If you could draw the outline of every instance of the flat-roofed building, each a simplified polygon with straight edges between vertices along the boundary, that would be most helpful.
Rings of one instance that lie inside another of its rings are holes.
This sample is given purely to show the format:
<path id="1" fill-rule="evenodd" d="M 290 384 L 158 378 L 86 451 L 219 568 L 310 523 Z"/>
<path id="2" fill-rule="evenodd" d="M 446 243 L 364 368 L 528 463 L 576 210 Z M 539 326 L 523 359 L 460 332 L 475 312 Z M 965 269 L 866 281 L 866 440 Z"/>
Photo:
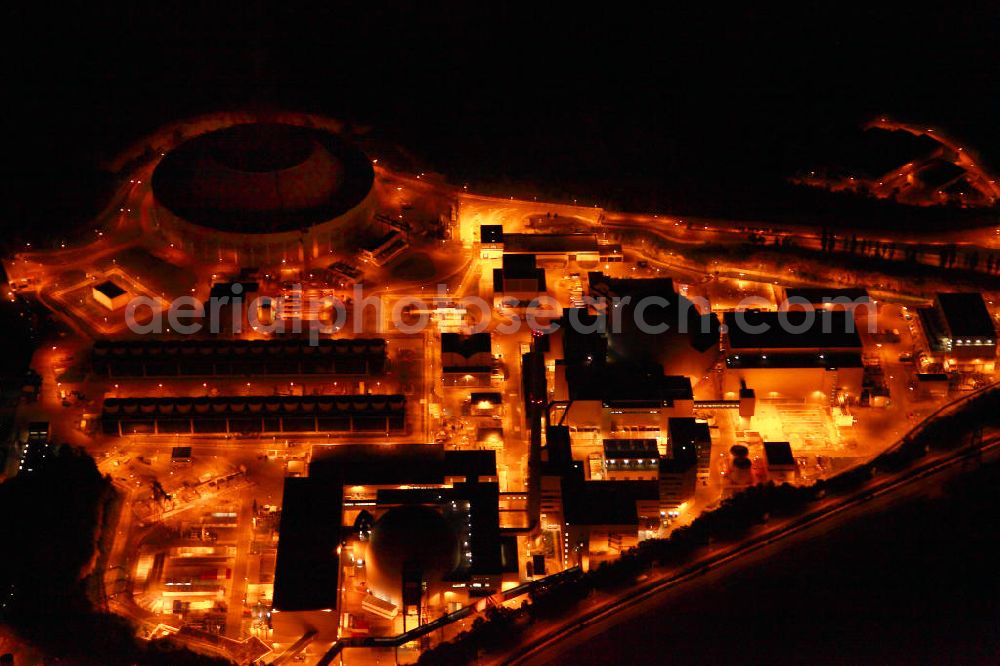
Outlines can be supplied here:
<path id="1" fill-rule="evenodd" d="M 37 421 L 29 423 L 27 431 L 27 443 L 48 443 L 50 440 L 50 425 L 48 421 Z"/>
<path id="2" fill-rule="evenodd" d="M 91 351 L 91 366 L 96 374 L 110 378 L 127 377 L 178 377 L 276 375 L 312 375 L 379 376 L 384 373 L 387 359 L 386 341 L 382 338 L 309 340 L 303 337 L 261 340 L 203 339 L 176 339 L 98 340 Z"/>
<path id="3" fill-rule="evenodd" d="M 502 257 L 504 249 L 504 234 L 502 225 L 480 225 L 480 258 L 487 260 L 496 260 Z"/>
<path id="4" fill-rule="evenodd" d="M 703 311 L 698 304 L 677 292 L 671 278 L 623 278 L 611 276 L 597 270 L 587 273 L 588 293 L 592 301 L 591 306 L 597 313 L 607 315 L 609 323 L 608 345 L 616 357 L 636 363 L 657 363 L 674 373 L 692 376 L 700 376 L 714 365 L 719 356 L 719 320 L 708 309 L 706 301 Z"/>
<path id="5" fill-rule="evenodd" d="M 562 494 L 563 480 L 566 474 L 572 469 L 573 463 L 569 429 L 565 426 L 548 426 L 546 430 L 545 444 L 540 453 L 540 500 L 539 504 L 542 529 L 563 532 L 564 516 Z"/>
<path id="6" fill-rule="evenodd" d="M 960 293 L 940 293 L 936 295 L 933 306 L 919 311 L 920 317 L 931 353 L 952 369 L 966 371 L 993 372 L 997 352 L 996 327 L 981 293 L 972 292 Z"/>
<path id="7" fill-rule="evenodd" d="M 618 263 L 624 261 L 623 245 L 617 243 L 598 243 L 599 262 L 603 264 Z"/>
<path id="8" fill-rule="evenodd" d="M 502 395 L 498 392 L 471 392 L 469 402 L 469 412 L 471 416 L 479 417 L 500 418 L 503 414 L 503 408 Z"/>
<path id="9" fill-rule="evenodd" d="M 504 253 L 501 268 L 493 269 L 493 282 L 494 306 L 499 309 L 522 309 L 527 307 L 547 291 L 545 271 L 537 266 L 536 256 L 532 254 L 510 254 Z"/>
<path id="10" fill-rule="evenodd" d="M 374 240 L 363 248 L 359 253 L 361 260 L 376 266 L 382 266 L 388 263 L 401 254 L 410 246 L 400 231 L 392 230 Z"/>
<path id="11" fill-rule="evenodd" d="M 260 319 L 257 312 L 251 313 L 251 308 L 257 307 L 257 294 L 259 290 L 259 283 L 252 281 L 231 281 L 215 283 L 211 287 L 208 301 L 205 305 L 206 327 L 210 333 L 235 333 L 251 331 Z"/>
<path id="12" fill-rule="evenodd" d="M 274 585 L 274 614 L 275 640 L 295 640 L 309 628 L 318 632 L 321 639 L 336 637 L 340 614 L 371 613 L 390 621 L 409 610 L 437 617 L 520 580 L 515 538 L 500 532 L 500 504 L 495 455 L 489 451 L 446 451 L 439 445 L 396 446 L 348 444 L 327 449 L 313 458 L 307 478 L 286 478 L 285 483 Z M 360 597 L 342 593 L 345 584 L 352 591 L 361 580 L 370 594 Z"/>
<path id="13" fill-rule="evenodd" d="M 129 296 L 127 291 L 112 280 L 106 280 L 92 287 L 92 295 L 95 300 L 104 307 L 113 311 L 125 306 L 129 300 Z"/>
<path id="14" fill-rule="evenodd" d="M 949 392 L 950 384 L 949 376 L 945 373 L 917 373 L 914 378 L 914 382 L 916 390 L 916 397 L 919 399 L 937 399 L 947 397 Z"/>
<path id="15" fill-rule="evenodd" d="M 573 459 L 569 428 L 565 426 L 549 426 L 546 430 L 545 446 L 541 450 L 539 469 L 540 524 L 557 545 L 557 555 L 565 567 L 579 565 L 586 569 L 601 560 L 614 557 L 637 544 L 640 539 L 650 537 L 660 526 L 660 512 L 668 509 L 663 504 L 661 487 L 669 488 L 668 505 L 671 497 L 686 496 L 689 485 L 693 494 L 696 461 L 678 461 L 689 465 L 690 475 L 678 468 L 678 476 L 661 480 L 659 448 L 656 440 L 631 440 L 608 443 L 609 455 L 624 467 L 624 458 L 615 458 L 619 455 L 642 455 L 643 467 L 654 461 L 651 478 L 639 479 L 608 478 L 603 480 L 586 480 L 583 461 Z"/>
<path id="16" fill-rule="evenodd" d="M 484 387 L 490 385 L 494 364 L 494 359 L 491 348 L 491 336 L 489 332 L 482 332 L 469 335 L 454 333 L 441 333 L 441 351 L 442 379 L 444 386 L 473 387 Z"/>
<path id="17" fill-rule="evenodd" d="M 569 427 L 574 447 L 581 445 L 600 446 L 602 439 L 654 439 L 666 437 L 669 417 L 693 415 L 694 402 L 690 379 L 684 376 L 664 375 L 661 366 L 621 364 L 571 366 L 557 361 L 555 369 L 554 403 L 551 412 L 553 422 Z"/>
<path id="18" fill-rule="evenodd" d="M 284 484 L 273 594 L 272 625 L 278 634 L 286 633 L 293 638 L 309 630 L 317 632 L 318 636 L 336 640 L 340 583 L 340 562 L 336 554 L 342 539 L 343 489 L 336 479 L 286 478 Z"/>
<path id="19" fill-rule="evenodd" d="M 694 497 L 697 485 L 697 462 L 693 460 L 663 457 L 659 461 L 658 475 L 660 510 L 664 512 L 675 510 Z"/>
<path id="20" fill-rule="evenodd" d="M 727 398 L 736 398 L 744 386 L 753 388 L 757 397 L 766 399 L 787 398 L 822 402 L 837 394 L 855 398 L 860 397 L 864 375 L 864 364 L 861 352 L 815 352 L 799 353 L 741 352 L 728 355 L 725 361 L 724 389 Z"/>
<path id="21" fill-rule="evenodd" d="M 551 234 L 505 233 L 503 237 L 503 250 L 505 254 L 531 254 L 544 261 L 595 263 L 599 260 L 600 252 L 596 234 Z"/>
<path id="22" fill-rule="evenodd" d="M 673 417 L 668 420 L 668 445 L 672 458 L 680 460 L 691 460 L 692 454 L 696 462 L 698 479 L 703 481 L 708 479 L 711 456 L 711 436 L 708 424 L 693 417 Z"/>
<path id="23" fill-rule="evenodd" d="M 735 353 L 746 352 L 793 353 L 835 351 L 859 351 L 863 346 L 852 317 L 842 311 L 827 311 L 810 313 L 799 311 L 772 312 L 749 310 L 736 312 L 728 312 L 723 314 L 728 350 Z"/>
<path id="24" fill-rule="evenodd" d="M 305 396 L 251 396 L 105 398 L 100 418 L 104 434 L 116 436 L 135 435 L 237 434 L 254 436 L 263 434 L 306 433 L 403 433 L 406 428 L 406 397 L 401 395 L 309 395 Z"/>
<path id="25" fill-rule="evenodd" d="M 588 365 L 605 365 L 609 345 L 607 336 L 600 332 L 599 317 L 582 308 L 566 308 L 553 331 L 540 337 L 535 344 L 544 355 L 546 368 L 553 372 L 556 362 L 562 360 L 567 366 Z"/>
<path id="26" fill-rule="evenodd" d="M 171 449 L 171 464 L 183 464 L 192 462 L 192 447 L 188 446 L 178 446 Z"/>
<path id="27" fill-rule="evenodd" d="M 725 341 L 728 349 L 725 361 L 724 391 L 729 398 L 736 398 L 740 389 L 746 387 L 754 389 L 758 398 L 790 398 L 823 402 L 835 395 L 858 397 L 861 392 L 864 369 L 861 340 L 851 312 L 844 310 L 825 310 L 810 312 L 795 310 L 778 312 L 747 311 L 725 313 L 723 319 L 726 332 Z"/>
<path id="28" fill-rule="evenodd" d="M 699 476 L 699 468 L 704 465 L 704 451 L 710 451 L 710 440 L 707 425 L 687 418 L 670 419 L 670 435 L 667 447 L 668 455 L 660 458 L 658 478 L 661 512 L 673 511 L 694 497 Z M 709 446 L 704 446 L 706 440 Z"/>
<path id="29" fill-rule="evenodd" d="M 657 529 L 659 525 L 660 498 L 658 481 L 587 481 L 583 479 L 582 467 L 576 466 L 573 473 L 564 478 L 563 497 L 565 521 L 563 552 L 565 566 L 579 565 L 586 570 L 599 561 L 616 557 L 638 544 L 643 532 Z"/>

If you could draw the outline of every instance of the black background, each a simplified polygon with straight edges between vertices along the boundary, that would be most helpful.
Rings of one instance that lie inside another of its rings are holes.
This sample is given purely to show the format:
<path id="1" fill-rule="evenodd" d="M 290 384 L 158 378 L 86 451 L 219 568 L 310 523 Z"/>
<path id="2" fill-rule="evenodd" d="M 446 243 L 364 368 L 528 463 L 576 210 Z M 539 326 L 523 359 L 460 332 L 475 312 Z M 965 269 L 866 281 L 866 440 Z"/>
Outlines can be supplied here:
<path id="1" fill-rule="evenodd" d="M 626 208 L 681 209 L 707 201 L 764 196 L 768 182 L 829 161 L 858 135 L 860 123 L 882 112 L 948 129 L 986 157 L 999 161 L 997 3 L 921 7 L 831 3 L 766 8 L 752 2 L 730 7 L 687 3 L 538 6 L 422 3 L 130 3 L 82 6 L 75 14 L 60 6 L 6 6 L 3 75 L 6 96 L 5 226 L 59 215 L 84 219 L 103 192 L 95 167 L 140 135 L 167 121 L 204 111 L 237 108 L 289 108 L 321 112 L 371 127 L 378 137 L 408 148 L 421 166 L 441 170 L 453 180 L 498 188 L 514 182 L 544 193 Z"/>
<path id="2" fill-rule="evenodd" d="M 0 219 L 6 237 L 85 221 L 99 208 L 110 181 L 100 167 L 125 146 L 163 123 L 208 110 L 286 108 L 320 112 L 371 127 L 374 135 L 410 149 L 418 161 L 458 182 L 578 198 L 582 201 L 665 211 L 766 197 L 787 174 L 842 158 L 863 122 L 880 113 L 945 128 L 979 151 L 987 163 L 1000 164 L 998 3 L 936 3 L 933 7 L 830 3 L 767 8 L 751 2 L 728 6 L 687 3 L 548 7 L 394 3 L 155 3 L 134 1 L 117 5 L 84 4 L 73 14 L 64 5 L 5 4 L 2 11 L 3 164 Z M 953 574 L 941 584 L 917 585 L 915 595 L 928 594 L 927 609 L 943 598 L 953 626 L 965 627 L 945 651 L 921 655 L 928 662 L 969 656 L 985 621 L 996 627 L 996 576 L 985 559 L 967 572 L 969 558 L 996 551 L 989 519 L 970 511 L 966 533 L 981 535 L 992 549 L 947 530 L 936 544 L 910 537 L 900 546 L 929 552 L 896 578 L 881 576 L 907 558 L 884 558 L 855 589 L 888 589 L 920 579 L 939 580 L 932 564 Z M 887 645 L 905 655 L 908 640 L 927 631 L 928 610 L 917 624 L 904 626 Z M 885 595 L 884 614 L 905 616 L 913 598 Z M 840 634 L 831 634 L 832 651 L 823 660 L 805 652 L 807 661 L 825 661 L 845 655 Z M 950 521 L 943 515 L 937 523 L 913 519 L 913 534 Z M 708 636 L 723 650 L 737 642 L 720 633 Z M 835 587 L 801 585 L 815 595 Z M 996 631 L 984 645 L 995 654 Z M 882 616 L 858 613 L 857 622 Z"/>

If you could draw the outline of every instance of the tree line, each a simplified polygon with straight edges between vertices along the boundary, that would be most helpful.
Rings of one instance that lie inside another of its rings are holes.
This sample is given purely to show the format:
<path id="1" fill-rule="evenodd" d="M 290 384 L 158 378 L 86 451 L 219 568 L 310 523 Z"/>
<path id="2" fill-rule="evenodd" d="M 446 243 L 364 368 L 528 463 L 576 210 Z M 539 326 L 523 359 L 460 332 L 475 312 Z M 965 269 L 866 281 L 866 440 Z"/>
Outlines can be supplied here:
<path id="1" fill-rule="evenodd" d="M 91 571 L 105 515 L 118 495 L 108 477 L 101 475 L 94 460 L 82 449 L 62 444 L 30 472 L 24 471 L 0 484 L 0 514 L 6 522 L 4 544 L 0 551 L 0 621 L 12 628 L 16 635 L 58 662 L 86 665 L 206 666 L 230 662 L 198 654 L 170 640 L 140 641 L 132 624 L 125 618 L 97 608 L 87 593 L 88 586 L 100 587 L 102 571 Z"/>

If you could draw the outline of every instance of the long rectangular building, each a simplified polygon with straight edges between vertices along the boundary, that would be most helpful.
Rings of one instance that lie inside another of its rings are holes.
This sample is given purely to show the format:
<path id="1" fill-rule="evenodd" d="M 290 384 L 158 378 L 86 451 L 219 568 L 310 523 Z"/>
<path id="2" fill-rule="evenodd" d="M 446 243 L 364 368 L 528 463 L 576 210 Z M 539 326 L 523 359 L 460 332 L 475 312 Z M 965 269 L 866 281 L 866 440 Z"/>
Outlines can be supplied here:
<path id="1" fill-rule="evenodd" d="M 827 401 L 837 395 L 858 397 L 862 389 L 864 366 L 861 354 L 863 347 L 853 313 L 845 309 L 809 311 L 797 310 L 774 312 L 746 311 L 725 313 L 723 319 L 728 347 L 724 388 L 726 398 L 735 399 L 742 388 L 754 388 L 757 396 L 772 399 L 783 398 Z"/>
<path id="2" fill-rule="evenodd" d="M 92 366 L 96 374 L 111 377 L 140 377 L 290 375 L 382 375 L 385 370 L 387 356 L 386 341 L 382 339 L 347 339 L 310 341 L 306 338 L 251 340 L 208 339 L 204 340 L 102 340 L 95 343 L 92 354 Z"/>
<path id="3" fill-rule="evenodd" d="M 791 311 L 783 312 L 743 311 L 725 313 L 723 318 L 729 350 L 733 352 L 795 353 L 837 351 L 861 351 L 862 345 L 852 314 L 841 310 L 816 312 Z"/>
<path id="4" fill-rule="evenodd" d="M 322 395 L 318 396 L 249 396 L 156 398 L 107 398 L 102 409 L 102 429 L 106 435 L 156 434 L 247 434 L 308 433 L 361 433 L 400 432 L 405 429 L 406 398 L 401 395 L 367 395 L 345 396 Z"/>

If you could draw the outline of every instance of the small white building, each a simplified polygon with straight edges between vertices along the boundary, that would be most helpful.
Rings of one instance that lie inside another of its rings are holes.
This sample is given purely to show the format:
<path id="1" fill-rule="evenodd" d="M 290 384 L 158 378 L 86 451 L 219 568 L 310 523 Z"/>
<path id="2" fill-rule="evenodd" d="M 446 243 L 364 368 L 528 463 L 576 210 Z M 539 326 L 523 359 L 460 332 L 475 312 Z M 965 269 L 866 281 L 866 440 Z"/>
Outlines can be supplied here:
<path id="1" fill-rule="evenodd" d="M 94 286 L 92 290 L 92 295 L 96 301 L 106 308 L 113 311 L 125 306 L 128 301 L 128 292 L 117 284 L 111 280 L 107 280 Z"/>

